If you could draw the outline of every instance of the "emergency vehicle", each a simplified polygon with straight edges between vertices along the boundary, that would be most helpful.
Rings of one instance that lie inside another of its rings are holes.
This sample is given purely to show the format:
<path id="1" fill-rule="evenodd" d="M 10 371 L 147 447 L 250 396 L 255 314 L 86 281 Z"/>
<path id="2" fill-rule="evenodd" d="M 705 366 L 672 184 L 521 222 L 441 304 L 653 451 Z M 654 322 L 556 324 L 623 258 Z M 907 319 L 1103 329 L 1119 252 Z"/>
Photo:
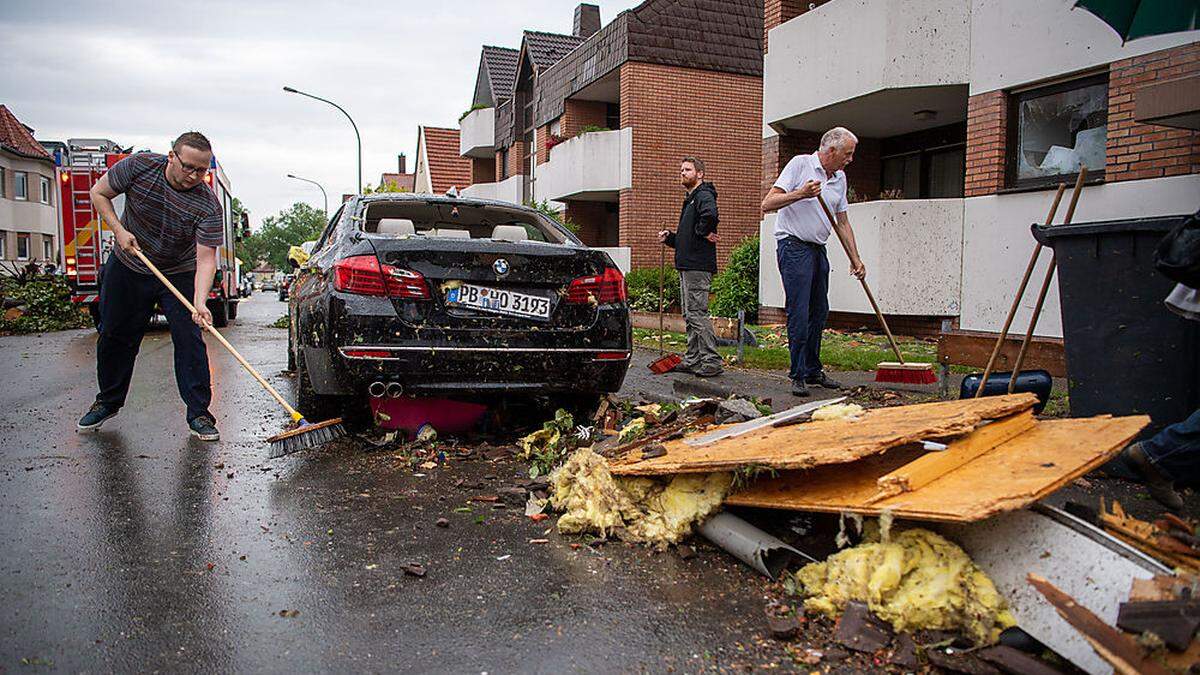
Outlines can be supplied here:
<path id="1" fill-rule="evenodd" d="M 55 157 L 60 189 L 60 239 L 63 243 L 61 266 L 73 290 L 72 301 L 87 306 L 94 322 L 99 323 L 99 290 L 101 270 L 114 244 L 113 234 L 94 209 L 90 197 L 90 189 L 108 169 L 131 154 L 109 139 L 68 139 L 64 147 L 56 143 L 49 145 Z M 223 327 L 236 317 L 238 303 L 241 297 L 235 246 L 249 232 L 248 213 L 242 212 L 240 222 L 235 222 L 232 206 L 233 198 L 228 177 L 214 156 L 210 171 L 205 178 L 205 185 L 214 192 L 221 207 L 225 244 L 219 248 L 216 275 L 208 303 L 215 327 Z M 124 194 L 113 200 L 118 215 L 124 211 Z"/>

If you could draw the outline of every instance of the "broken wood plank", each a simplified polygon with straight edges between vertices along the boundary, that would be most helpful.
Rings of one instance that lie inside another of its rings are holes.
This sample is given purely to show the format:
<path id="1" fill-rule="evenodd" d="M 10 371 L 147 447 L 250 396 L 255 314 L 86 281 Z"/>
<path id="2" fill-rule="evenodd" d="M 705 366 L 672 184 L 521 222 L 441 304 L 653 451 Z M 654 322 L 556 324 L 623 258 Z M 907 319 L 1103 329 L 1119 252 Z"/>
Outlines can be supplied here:
<path id="1" fill-rule="evenodd" d="M 1027 581 L 1051 603 L 1062 618 L 1086 638 L 1099 655 L 1121 673 L 1153 675 L 1166 675 L 1170 672 L 1153 660 L 1146 657 L 1135 642 L 1115 628 L 1107 624 L 1088 609 L 1078 604 L 1069 596 L 1042 577 L 1031 573 Z"/>
<path id="2" fill-rule="evenodd" d="M 1044 661 L 1036 657 L 1009 646 L 1001 645 L 995 645 L 976 652 L 978 657 L 998 667 L 1005 672 L 1020 675 L 1061 675 L 1061 671 L 1052 667 Z"/>
<path id="3" fill-rule="evenodd" d="M 848 464 L 819 467 L 805 471 L 790 471 L 773 478 L 765 478 L 727 497 L 724 503 L 732 505 L 835 513 L 844 512 L 877 515 L 886 510 L 901 518 L 950 522 L 970 522 L 1032 504 L 1113 458 L 1149 421 L 1149 416 L 1099 417 L 1040 421 L 1031 429 L 912 492 L 872 502 L 877 490 L 877 478 L 903 467 L 922 454 L 920 450 L 899 449 Z"/>
<path id="4" fill-rule="evenodd" d="M 877 501 L 922 488 L 963 465 L 967 464 L 1011 439 L 1032 429 L 1036 423 L 1032 411 L 1028 410 L 979 428 L 953 444 L 944 451 L 925 454 L 908 464 L 877 479 L 878 492 L 870 501 Z"/>
<path id="5" fill-rule="evenodd" d="M 1123 630 L 1138 634 L 1145 632 L 1153 633 L 1163 640 L 1167 647 L 1175 651 L 1182 651 L 1186 649 L 1200 624 L 1200 600 L 1170 600 L 1166 601 L 1146 601 L 1121 603 L 1116 625 Z"/>
<path id="6" fill-rule="evenodd" d="M 688 446 L 682 439 L 665 443 L 666 455 L 650 459 L 627 456 L 610 460 L 610 469 L 614 475 L 662 475 L 727 471 L 750 465 L 782 469 L 804 469 L 827 464 L 841 464 L 884 452 L 889 449 L 933 438 L 952 437 L 968 433 L 985 420 L 1003 418 L 1032 408 L 1037 398 L 1029 393 L 868 410 L 856 420 L 841 420 L 764 429 L 699 447 Z"/>

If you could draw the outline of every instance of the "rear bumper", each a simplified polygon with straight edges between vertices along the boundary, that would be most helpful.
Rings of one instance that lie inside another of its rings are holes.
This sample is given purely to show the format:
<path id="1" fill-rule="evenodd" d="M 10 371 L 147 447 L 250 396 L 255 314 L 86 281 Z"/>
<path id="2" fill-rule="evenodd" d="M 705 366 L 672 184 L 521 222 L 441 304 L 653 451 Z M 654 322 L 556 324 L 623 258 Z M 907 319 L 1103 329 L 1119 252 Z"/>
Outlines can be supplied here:
<path id="1" fill-rule="evenodd" d="M 536 393 L 572 393 L 583 394 L 619 391 L 629 365 L 631 354 L 629 349 L 472 347 L 462 346 L 440 347 L 355 344 L 338 348 L 335 357 L 341 387 L 353 393 L 365 392 L 371 382 L 399 383 L 407 393 L 452 394 L 519 392 Z"/>

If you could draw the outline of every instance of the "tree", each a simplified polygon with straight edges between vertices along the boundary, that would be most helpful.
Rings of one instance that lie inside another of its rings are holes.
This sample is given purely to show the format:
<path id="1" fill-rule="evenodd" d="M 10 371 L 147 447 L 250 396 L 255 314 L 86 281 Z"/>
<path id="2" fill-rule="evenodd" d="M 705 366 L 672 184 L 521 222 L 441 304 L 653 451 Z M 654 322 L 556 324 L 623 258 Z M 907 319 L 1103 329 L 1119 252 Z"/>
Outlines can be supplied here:
<path id="1" fill-rule="evenodd" d="M 323 211 L 302 202 L 296 202 L 290 208 L 263 219 L 262 226 L 243 241 L 239 250 L 239 257 L 245 267 L 253 268 L 264 261 L 279 271 L 288 269 L 287 253 L 290 247 L 317 238 L 326 225 L 326 219 Z"/>
<path id="2" fill-rule="evenodd" d="M 374 188 L 369 184 L 363 188 L 363 194 L 384 193 L 392 193 L 409 192 L 407 188 L 400 187 L 395 181 L 387 181 Z"/>

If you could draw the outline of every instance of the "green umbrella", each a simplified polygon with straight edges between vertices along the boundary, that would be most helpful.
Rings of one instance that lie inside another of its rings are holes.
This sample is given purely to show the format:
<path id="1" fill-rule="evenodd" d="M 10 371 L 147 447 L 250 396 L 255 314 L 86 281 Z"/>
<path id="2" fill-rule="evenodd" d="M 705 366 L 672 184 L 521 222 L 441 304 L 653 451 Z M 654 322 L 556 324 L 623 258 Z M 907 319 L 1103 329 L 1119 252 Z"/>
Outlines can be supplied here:
<path id="1" fill-rule="evenodd" d="M 1084 8 L 1105 22 L 1122 38 L 1123 42 L 1143 37 L 1196 29 L 1200 12 L 1200 0 L 1077 0 L 1074 6 Z"/>

